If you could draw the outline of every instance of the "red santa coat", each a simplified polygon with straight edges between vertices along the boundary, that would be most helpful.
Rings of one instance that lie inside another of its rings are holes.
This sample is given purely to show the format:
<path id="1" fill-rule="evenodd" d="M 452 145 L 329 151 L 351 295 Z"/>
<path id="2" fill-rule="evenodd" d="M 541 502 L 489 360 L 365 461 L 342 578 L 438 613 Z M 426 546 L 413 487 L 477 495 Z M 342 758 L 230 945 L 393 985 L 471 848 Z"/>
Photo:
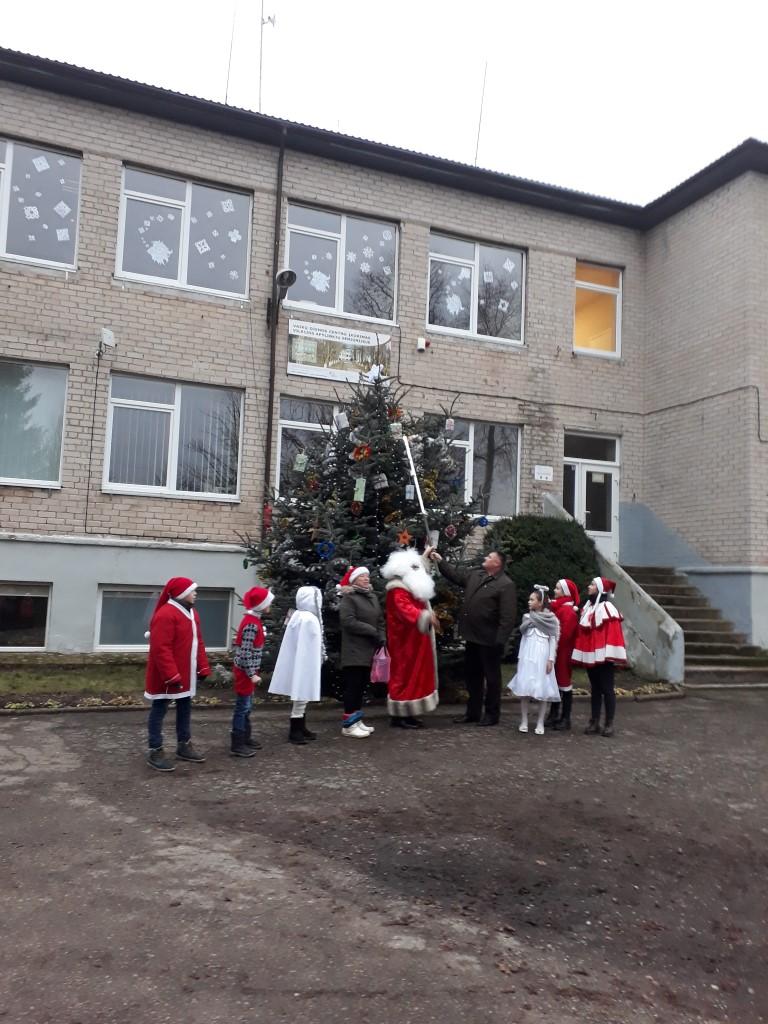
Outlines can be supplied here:
<path id="1" fill-rule="evenodd" d="M 391 661 L 388 689 L 388 711 L 390 715 L 406 717 L 418 715 L 434 710 L 438 704 L 435 642 L 429 603 L 414 597 L 399 579 L 393 579 L 387 584 L 386 607 L 387 645 Z"/>
<path id="2" fill-rule="evenodd" d="M 554 670 L 559 690 L 568 691 L 572 689 L 572 656 L 579 629 L 579 619 L 575 604 L 569 596 L 564 596 L 550 601 L 550 608 L 557 618 L 560 626 L 560 633 Z"/>
<path id="3" fill-rule="evenodd" d="M 188 609 L 171 599 L 154 613 L 150 628 L 149 649 L 144 696 L 148 699 L 172 699 L 194 696 L 198 675 L 207 676 L 210 672 L 202 636 L 199 617 L 194 608 Z"/>
<path id="4" fill-rule="evenodd" d="M 625 643 L 622 626 L 623 617 L 611 601 L 593 602 L 588 601 L 583 607 L 580 619 L 578 632 L 572 658 L 573 664 L 588 668 L 592 666 L 611 662 L 618 666 L 625 666 L 627 662 Z"/>

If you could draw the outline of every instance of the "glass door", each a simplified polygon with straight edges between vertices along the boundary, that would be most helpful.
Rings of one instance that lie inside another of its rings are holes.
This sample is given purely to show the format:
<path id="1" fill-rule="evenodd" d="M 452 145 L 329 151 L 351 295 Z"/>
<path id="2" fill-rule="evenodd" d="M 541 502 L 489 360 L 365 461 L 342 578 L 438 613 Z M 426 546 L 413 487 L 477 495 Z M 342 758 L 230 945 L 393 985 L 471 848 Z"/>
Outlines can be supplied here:
<path id="1" fill-rule="evenodd" d="M 615 561 L 619 559 L 618 531 L 619 467 L 576 461 L 564 463 L 563 492 L 563 506 L 584 528 L 602 554 Z"/>

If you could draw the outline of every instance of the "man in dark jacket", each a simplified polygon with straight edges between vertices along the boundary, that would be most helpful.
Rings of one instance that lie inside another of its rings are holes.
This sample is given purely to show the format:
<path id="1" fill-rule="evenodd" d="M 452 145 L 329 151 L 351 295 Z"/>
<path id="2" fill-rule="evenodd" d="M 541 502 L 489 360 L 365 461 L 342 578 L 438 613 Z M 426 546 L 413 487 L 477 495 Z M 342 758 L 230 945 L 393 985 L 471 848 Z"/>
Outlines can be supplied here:
<path id="1" fill-rule="evenodd" d="M 454 720 L 457 724 L 474 723 L 491 727 L 499 723 L 501 698 L 501 660 L 505 646 L 515 625 L 517 616 L 517 598 L 515 585 L 505 572 L 505 560 L 502 554 L 494 551 L 487 554 L 480 569 L 461 569 L 445 562 L 435 548 L 429 548 L 427 554 L 437 565 L 443 576 L 465 590 L 458 621 L 460 632 L 465 641 L 465 682 L 468 692 L 468 701 L 465 714 Z"/>

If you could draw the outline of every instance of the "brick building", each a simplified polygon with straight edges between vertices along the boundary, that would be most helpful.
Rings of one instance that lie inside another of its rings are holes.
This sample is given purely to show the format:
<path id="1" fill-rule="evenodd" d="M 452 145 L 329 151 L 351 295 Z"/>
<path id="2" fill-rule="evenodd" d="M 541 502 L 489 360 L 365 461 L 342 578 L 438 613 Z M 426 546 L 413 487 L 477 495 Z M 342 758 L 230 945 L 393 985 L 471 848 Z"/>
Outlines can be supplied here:
<path id="1" fill-rule="evenodd" d="M 489 516 L 540 511 L 543 492 L 553 492 L 588 527 L 602 551 L 628 565 L 688 566 L 711 597 L 757 643 L 767 642 L 766 471 L 759 403 L 767 372 L 760 347 L 767 316 L 768 146 L 750 140 L 646 208 L 607 200 L 338 135 L 9 51 L 0 53 L 0 647 L 59 651 L 140 650 L 151 597 L 170 574 L 191 575 L 200 582 L 206 634 L 212 647 L 227 646 L 236 593 L 248 585 L 237 537 L 258 532 L 264 495 L 310 431 L 330 419 L 344 380 L 378 360 L 410 390 L 413 409 L 437 410 L 453 403 L 468 495 L 481 491 Z M 274 326 L 274 272 L 287 266 L 298 276 L 289 292 Z"/>

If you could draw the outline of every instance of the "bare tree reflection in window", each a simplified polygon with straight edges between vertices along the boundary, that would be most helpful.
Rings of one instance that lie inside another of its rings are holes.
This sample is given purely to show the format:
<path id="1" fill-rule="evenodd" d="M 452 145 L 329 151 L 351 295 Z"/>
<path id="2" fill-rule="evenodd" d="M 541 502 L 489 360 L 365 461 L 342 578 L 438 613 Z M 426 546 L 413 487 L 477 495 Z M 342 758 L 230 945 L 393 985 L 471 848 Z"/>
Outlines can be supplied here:
<path id="1" fill-rule="evenodd" d="M 181 491 L 233 495 L 237 493 L 241 403 L 240 392 L 220 392 L 215 389 L 184 387 L 182 395 L 182 402 L 178 458 L 177 489 Z"/>

